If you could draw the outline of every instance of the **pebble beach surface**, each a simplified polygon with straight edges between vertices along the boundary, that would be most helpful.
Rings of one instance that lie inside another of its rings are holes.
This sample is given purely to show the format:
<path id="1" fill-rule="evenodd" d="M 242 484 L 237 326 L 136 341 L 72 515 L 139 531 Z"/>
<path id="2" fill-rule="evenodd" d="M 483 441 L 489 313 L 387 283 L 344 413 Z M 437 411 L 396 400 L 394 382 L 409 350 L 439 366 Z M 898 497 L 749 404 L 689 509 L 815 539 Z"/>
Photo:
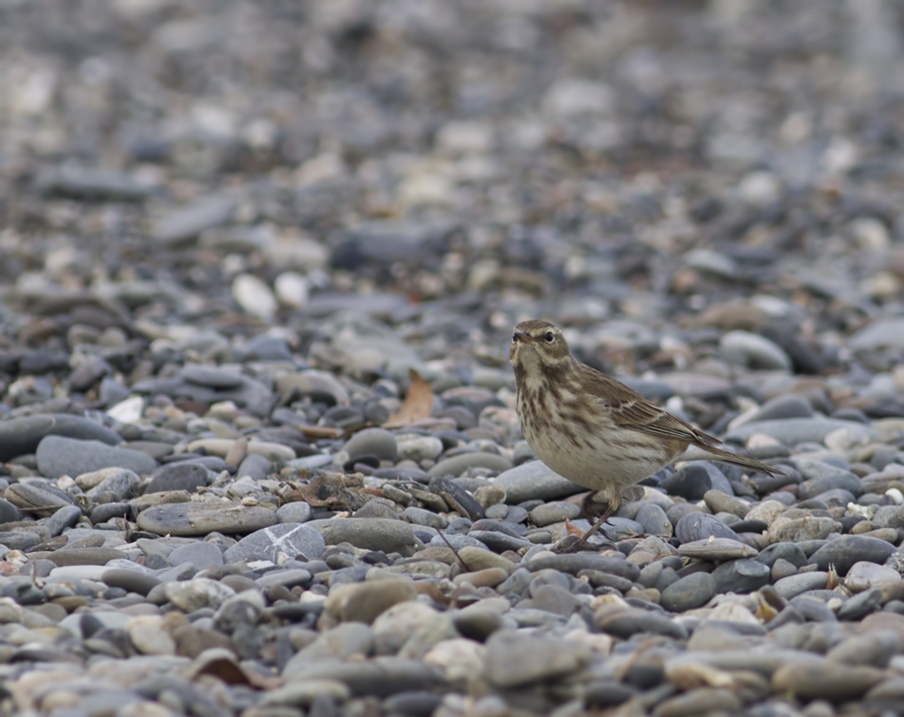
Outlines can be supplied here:
<path id="1" fill-rule="evenodd" d="M 904 132 L 904 20 L 894 5 L 869 2 L 781 3 L 729 0 L 667 3 L 473 0 L 349 0 L 311 3 L 120 0 L 107 3 L 0 3 L 1 118 L 0 160 L 0 715 L 72 717 L 228 717 L 616 715 L 881 716 L 904 713 Z M 622 506 L 585 553 L 556 554 L 555 543 L 590 526 L 580 515 L 581 490 L 536 461 L 518 428 L 507 348 L 512 325 L 531 316 L 557 321 L 577 356 L 786 475 L 771 477 L 716 463 L 679 463 L 643 481 L 644 498 Z"/>

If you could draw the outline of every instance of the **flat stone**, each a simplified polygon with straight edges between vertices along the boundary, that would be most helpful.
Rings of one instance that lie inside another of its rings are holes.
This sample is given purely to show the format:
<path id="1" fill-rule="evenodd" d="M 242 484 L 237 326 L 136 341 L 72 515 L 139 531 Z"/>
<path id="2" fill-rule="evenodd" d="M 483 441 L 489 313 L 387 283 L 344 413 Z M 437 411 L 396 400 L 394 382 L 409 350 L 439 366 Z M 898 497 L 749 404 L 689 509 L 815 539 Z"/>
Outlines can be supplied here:
<path id="1" fill-rule="evenodd" d="M 594 570 L 618 576 L 635 582 L 640 577 L 640 568 L 622 558 L 590 554 L 580 554 L 542 555 L 523 563 L 519 567 L 531 572 L 535 572 L 548 569 L 555 570 L 575 575 L 582 570 Z"/>
<path id="2" fill-rule="evenodd" d="M 0 461 L 6 461 L 17 456 L 34 453 L 42 439 L 49 435 L 63 436 L 75 439 L 100 441 L 108 445 L 116 445 L 123 439 L 115 432 L 94 421 L 77 416 L 65 414 L 44 414 L 16 418 L 0 422 Z"/>
<path id="3" fill-rule="evenodd" d="M 137 523 L 140 528 L 159 535 L 190 536 L 204 536 L 212 532 L 219 532 L 227 534 L 250 533 L 275 524 L 277 520 L 275 511 L 261 506 L 246 506 L 239 503 L 222 502 L 214 503 L 189 502 L 158 505 L 147 509 L 138 514 Z"/>
<path id="4" fill-rule="evenodd" d="M 317 701 L 323 701 L 323 697 L 332 702 L 343 703 L 349 699 L 351 693 L 348 687 L 340 681 L 324 678 L 319 679 L 302 679 L 272 690 L 268 690 L 260 702 L 264 706 L 271 705 L 301 707 L 308 707 Z"/>
<path id="5" fill-rule="evenodd" d="M 64 548 L 56 550 L 48 554 L 47 558 L 59 566 L 90 565 L 104 565 L 113 560 L 124 558 L 124 553 L 114 548 L 96 547 L 87 547 L 85 548 Z"/>
<path id="6" fill-rule="evenodd" d="M 667 699 L 658 704 L 653 714 L 657 717 L 693 717 L 706 714 L 741 714 L 743 706 L 740 698 L 731 689 L 724 689 L 705 687 L 700 687 Z"/>
<path id="7" fill-rule="evenodd" d="M 810 590 L 819 590 L 825 588 L 827 583 L 828 574 L 823 571 L 813 571 L 815 572 L 802 573 L 786 577 L 777 581 L 774 586 L 777 593 L 782 597 L 787 600 Z"/>
<path id="8" fill-rule="evenodd" d="M 136 570 L 117 568 L 109 568 L 104 570 L 101 576 L 101 581 L 111 587 L 116 587 L 145 596 L 155 587 L 161 583 L 159 579 L 140 570 Z"/>
<path id="9" fill-rule="evenodd" d="M 791 447 L 808 442 L 822 443 L 829 434 L 840 428 L 847 428 L 870 441 L 877 439 L 875 430 L 861 423 L 836 419 L 814 418 L 790 418 L 758 422 L 754 424 L 747 424 L 731 429 L 724 439 L 729 442 L 744 442 L 754 433 L 763 433 Z"/>
<path id="10" fill-rule="evenodd" d="M 893 544 L 872 537 L 860 535 L 842 535 L 837 540 L 831 541 L 815 552 L 810 558 L 810 563 L 815 564 L 819 570 L 828 570 L 829 566 L 834 566 L 839 575 L 845 576 L 850 568 L 856 563 L 861 561 L 882 564 L 896 549 Z"/>
<path id="11" fill-rule="evenodd" d="M 626 640 L 638 633 L 650 633 L 678 640 L 685 640 L 689 637 L 685 627 L 663 614 L 635 608 L 616 606 L 604 606 L 597 610 L 594 616 L 596 624 L 600 630 L 615 637 Z"/>
<path id="12" fill-rule="evenodd" d="M 309 560 L 318 558 L 322 555 L 325 546 L 322 534 L 308 524 L 294 523 L 280 523 L 261 529 L 248 535 L 226 550 L 224 557 L 228 563 L 238 563 L 266 559 L 279 564 L 281 555 L 293 559 L 300 555 Z"/>
<path id="13" fill-rule="evenodd" d="M 772 687 L 774 692 L 791 695 L 805 700 L 822 699 L 838 703 L 860 698 L 871 688 L 885 678 L 886 672 L 870 667 L 842 665 L 829 660 L 820 660 L 801 664 L 788 664 L 778 669 L 772 676 Z"/>
<path id="14" fill-rule="evenodd" d="M 55 435 L 49 435 L 41 440 L 36 452 L 38 468 L 43 476 L 56 479 L 64 475 L 78 475 L 112 467 L 128 469 L 139 475 L 145 475 L 153 472 L 157 465 L 156 461 L 145 453 L 128 449 L 116 447 L 94 440 L 83 440 Z"/>
<path id="15" fill-rule="evenodd" d="M 727 538 L 705 538 L 705 539 L 684 543 L 677 550 L 678 555 L 702 560 L 721 561 L 755 557 L 758 553 L 756 549 L 740 541 Z"/>
<path id="16" fill-rule="evenodd" d="M 740 542 L 736 533 L 727 525 L 711 515 L 695 512 L 683 516 L 675 526 L 675 534 L 681 544 L 707 539 L 711 537 L 720 538 L 725 538 Z"/>
<path id="17" fill-rule="evenodd" d="M 484 675 L 488 682 L 501 688 L 510 689 L 565 677 L 582 669 L 589 661 L 592 655 L 591 648 L 585 644 L 538 635 L 529 635 L 504 631 L 493 634 L 487 642 Z"/>
<path id="18" fill-rule="evenodd" d="M 411 524 L 403 521 L 383 518 L 343 518 L 314 520 L 304 524 L 321 533 L 326 545 L 335 545 L 347 541 L 356 547 L 387 552 L 398 552 L 404 555 L 410 555 L 419 547 Z"/>
<path id="19" fill-rule="evenodd" d="M 561 499 L 587 490 L 554 472 L 539 460 L 533 460 L 500 473 L 494 480 L 494 484 L 506 491 L 506 504 L 515 505 L 530 500 L 540 500 L 545 501 Z"/>
<path id="20" fill-rule="evenodd" d="M 356 662 L 341 662 L 330 660 L 324 660 L 317 662 L 295 663 L 291 672 L 288 665 L 282 676 L 292 684 L 302 679 L 325 678 L 338 681 L 346 685 L 354 697 L 384 697 L 408 691 L 419 690 L 439 689 L 447 684 L 439 669 L 424 664 L 419 660 L 396 657 L 378 657 L 369 660 Z"/>
<path id="21" fill-rule="evenodd" d="M 502 473 L 512 468 L 511 460 L 494 453 L 477 451 L 473 453 L 463 453 L 440 461 L 429 470 L 428 474 L 432 476 L 459 476 L 471 468 L 483 468 Z"/>

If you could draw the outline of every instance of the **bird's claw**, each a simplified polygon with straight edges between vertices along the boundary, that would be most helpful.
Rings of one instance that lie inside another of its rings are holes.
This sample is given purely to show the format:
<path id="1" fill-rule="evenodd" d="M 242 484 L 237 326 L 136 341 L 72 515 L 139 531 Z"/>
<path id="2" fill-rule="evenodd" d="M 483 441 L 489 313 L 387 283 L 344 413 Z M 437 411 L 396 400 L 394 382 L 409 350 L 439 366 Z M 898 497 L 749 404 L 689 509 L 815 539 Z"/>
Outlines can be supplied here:
<path id="1" fill-rule="evenodd" d="M 574 535 L 568 535 L 555 543 L 550 550 L 556 554 L 569 554 L 587 551 L 594 551 L 599 550 L 597 546 L 591 545 L 582 537 Z"/>

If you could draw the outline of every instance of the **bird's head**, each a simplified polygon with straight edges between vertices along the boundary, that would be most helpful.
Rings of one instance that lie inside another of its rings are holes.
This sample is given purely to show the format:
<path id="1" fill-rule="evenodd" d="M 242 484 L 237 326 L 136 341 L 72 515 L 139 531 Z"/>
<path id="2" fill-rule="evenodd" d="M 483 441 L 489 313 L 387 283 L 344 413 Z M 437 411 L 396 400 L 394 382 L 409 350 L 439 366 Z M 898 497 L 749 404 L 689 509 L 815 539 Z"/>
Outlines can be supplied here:
<path id="1" fill-rule="evenodd" d="M 562 333 L 556 326 L 549 322 L 541 320 L 529 320 L 518 323 L 514 330 L 510 348 L 510 361 L 517 370 L 521 368 L 528 371 L 541 368 L 554 369 L 563 366 L 571 356 L 570 350 Z"/>

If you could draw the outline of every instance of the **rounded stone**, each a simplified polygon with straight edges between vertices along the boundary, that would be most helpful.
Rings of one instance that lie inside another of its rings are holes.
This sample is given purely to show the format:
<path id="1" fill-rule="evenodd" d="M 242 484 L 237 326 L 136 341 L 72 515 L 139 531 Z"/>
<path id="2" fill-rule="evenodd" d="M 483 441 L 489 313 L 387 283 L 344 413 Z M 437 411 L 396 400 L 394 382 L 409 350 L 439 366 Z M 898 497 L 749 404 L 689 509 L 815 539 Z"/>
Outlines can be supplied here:
<path id="1" fill-rule="evenodd" d="M 398 448 L 395 436 L 387 430 L 379 428 L 368 428 L 354 434 L 345 445 L 345 450 L 352 460 L 360 456 L 374 455 L 381 459 L 394 462 L 398 455 Z"/>
<path id="2" fill-rule="evenodd" d="M 660 605 L 671 612 L 679 612 L 703 606 L 713 597 L 716 591 L 716 584 L 712 575 L 705 572 L 698 572 L 681 578 L 667 587 L 661 594 Z"/>
<path id="3" fill-rule="evenodd" d="M 394 579 L 368 580 L 363 583 L 339 585 L 332 589 L 324 605 L 325 612 L 344 622 L 362 622 L 370 624 L 385 611 L 397 604 L 414 600 L 418 596 L 412 580 L 400 578 Z"/>
<path id="4" fill-rule="evenodd" d="M 144 494 L 149 494 L 166 491 L 183 490 L 193 494 L 199 488 L 208 485 L 210 472 L 204 466 L 193 463 L 184 463 L 178 462 L 165 465 L 155 471 L 151 476 L 144 489 Z"/>

